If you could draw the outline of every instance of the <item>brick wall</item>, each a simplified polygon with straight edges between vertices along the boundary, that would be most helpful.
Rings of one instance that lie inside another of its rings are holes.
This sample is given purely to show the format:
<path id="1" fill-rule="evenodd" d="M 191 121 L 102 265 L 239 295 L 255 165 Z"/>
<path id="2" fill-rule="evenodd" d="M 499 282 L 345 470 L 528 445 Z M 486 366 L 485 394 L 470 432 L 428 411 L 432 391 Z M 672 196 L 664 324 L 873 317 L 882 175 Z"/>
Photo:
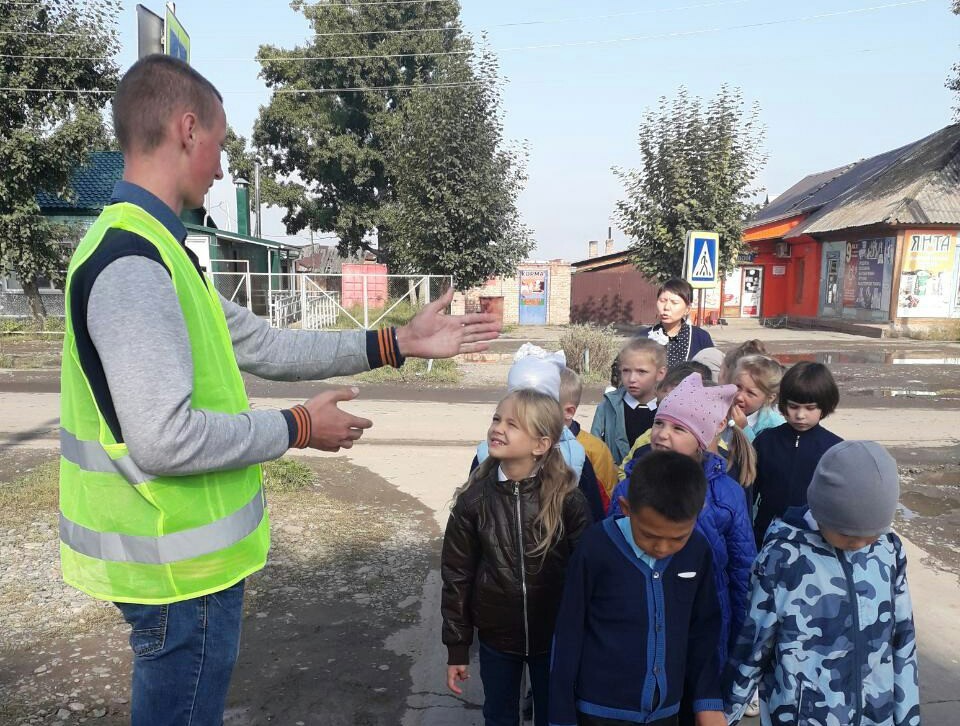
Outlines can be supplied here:
<path id="1" fill-rule="evenodd" d="M 513 276 L 506 278 L 493 278 L 483 285 L 455 295 L 452 305 L 453 314 L 481 312 L 481 297 L 503 297 L 503 322 L 507 325 L 516 325 L 519 321 L 519 306 L 520 288 L 519 277 Z M 570 322 L 571 269 L 570 264 L 562 260 L 553 260 L 548 262 L 529 262 L 519 265 L 525 269 L 545 269 L 549 271 L 547 311 L 547 325 L 564 325 Z"/>

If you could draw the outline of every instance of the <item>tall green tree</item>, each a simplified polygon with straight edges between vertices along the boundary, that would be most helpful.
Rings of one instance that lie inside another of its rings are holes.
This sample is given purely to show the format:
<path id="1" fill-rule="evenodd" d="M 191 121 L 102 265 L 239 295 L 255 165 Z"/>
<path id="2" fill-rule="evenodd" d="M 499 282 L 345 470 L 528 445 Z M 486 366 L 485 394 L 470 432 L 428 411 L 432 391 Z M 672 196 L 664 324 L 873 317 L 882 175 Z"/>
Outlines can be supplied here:
<path id="1" fill-rule="evenodd" d="M 39 0 L 29 3 L 0 3 L 0 85 L 5 89 L 0 96 L 0 273 L 17 275 L 30 300 L 33 315 L 42 323 L 45 311 L 37 283 L 42 278 L 61 282 L 69 248 L 63 244 L 73 233 L 61 225 L 51 224 L 42 217 L 35 197 L 41 190 L 65 196 L 72 170 L 84 161 L 89 150 L 105 147 L 108 141 L 101 114 L 119 77 L 113 59 L 118 49 L 116 26 L 120 5 L 119 0 Z"/>
<path id="2" fill-rule="evenodd" d="M 426 271 L 451 272 L 460 290 L 478 285 L 490 277 L 512 273 L 534 246 L 529 229 L 523 223 L 515 202 L 525 183 L 526 150 L 504 144 L 496 59 L 488 52 L 480 53 L 474 69 L 458 58 L 447 62 L 454 68 L 444 69 L 443 78 L 466 85 L 439 87 L 421 84 L 383 124 L 385 170 L 392 183 L 392 194 L 383 207 L 383 224 L 392 236 L 384 254 L 391 270 L 400 274 Z"/>
<path id="3" fill-rule="evenodd" d="M 343 255 L 371 250 L 393 270 L 456 274 L 459 287 L 511 270 L 532 246 L 529 231 L 521 224 L 515 202 L 525 180 L 525 150 L 508 145 L 503 139 L 496 64 L 488 52 L 475 53 L 472 42 L 461 32 L 458 2 L 388 5 L 334 0 L 313 5 L 295 4 L 311 24 L 311 42 L 288 51 L 265 45 L 258 52 L 262 76 L 275 93 L 255 123 L 250 152 L 244 139 L 232 133 L 227 145 L 231 173 L 251 179 L 254 153 L 261 157 L 261 195 L 264 202 L 285 208 L 284 224 L 290 234 L 305 229 L 337 233 Z M 372 91 L 345 90 L 375 87 Z"/>
<path id="4" fill-rule="evenodd" d="M 952 68 L 953 76 L 948 79 L 946 86 L 957 94 L 957 104 L 954 108 L 954 120 L 960 123 L 960 63 L 956 63 Z M 955 14 L 960 15 L 960 0 L 953 0 L 952 11 Z"/>
<path id="5" fill-rule="evenodd" d="M 705 103 L 682 87 L 673 99 L 661 98 L 657 108 L 645 112 L 638 134 L 641 165 L 638 169 L 613 168 L 625 187 L 626 197 L 617 203 L 615 215 L 619 226 L 631 239 L 631 256 L 638 269 L 652 279 L 661 281 L 682 274 L 685 234 L 689 230 L 717 231 L 720 237 L 719 264 L 721 273 L 732 268 L 742 247 L 741 236 L 744 223 L 758 207 L 751 201 L 757 193 L 754 183 L 767 158 L 762 149 L 764 136 L 757 105 L 746 110 L 741 90 L 723 86 L 715 97 Z"/>

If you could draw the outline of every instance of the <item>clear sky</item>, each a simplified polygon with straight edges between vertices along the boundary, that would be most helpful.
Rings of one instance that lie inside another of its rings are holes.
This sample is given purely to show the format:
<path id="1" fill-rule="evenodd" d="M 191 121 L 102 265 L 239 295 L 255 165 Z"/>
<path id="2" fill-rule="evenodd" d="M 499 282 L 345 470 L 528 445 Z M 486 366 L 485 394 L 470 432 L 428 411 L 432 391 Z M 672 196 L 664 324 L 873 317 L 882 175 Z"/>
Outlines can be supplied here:
<path id="1" fill-rule="evenodd" d="M 643 111 L 684 84 L 696 95 L 711 97 L 724 82 L 743 89 L 747 101 L 760 104 L 769 160 L 759 182 L 772 197 L 807 175 L 910 143 L 950 123 L 955 100 L 943 85 L 953 63 L 960 61 L 960 18 L 951 13 L 949 0 L 595 0 L 463 0 L 461 16 L 468 33 L 485 31 L 507 81 L 503 98 L 507 138 L 529 142 L 529 183 L 519 202 L 526 222 L 535 232 L 537 259 L 586 257 L 588 239 L 604 239 L 611 225 L 617 251 L 627 244 L 611 217 L 623 190 L 611 171 L 613 165 L 629 167 L 640 163 L 635 136 Z M 309 25 L 285 3 L 272 0 L 250 3 L 222 0 L 180 0 L 176 13 L 191 36 L 192 64 L 222 90 L 229 123 L 248 138 L 259 108 L 269 97 L 253 58 L 260 43 L 291 47 L 304 41 Z M 229 178 L 217 183 L 211 193 L 212 214 L 221 227 L 235 228 L 235 195 Z M 137 58 L 135 5 L 125 1 L 120 21 L 122 70 Z M 264 213 L 264 235 L 294 243 L 309 241 L 308 232 L 287 239 L 276 209 Z M 162 13 L 160 0 L 145 0 L 146 7 Z"/>

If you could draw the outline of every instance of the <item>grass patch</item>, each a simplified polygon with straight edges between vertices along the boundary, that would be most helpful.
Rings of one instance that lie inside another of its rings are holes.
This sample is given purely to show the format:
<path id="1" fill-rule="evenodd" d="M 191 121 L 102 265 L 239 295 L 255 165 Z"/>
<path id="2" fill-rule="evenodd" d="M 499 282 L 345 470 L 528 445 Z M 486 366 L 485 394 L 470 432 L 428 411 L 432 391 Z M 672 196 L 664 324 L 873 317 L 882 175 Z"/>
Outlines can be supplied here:
<path id="1" fill-rule="evenodd" d="M 288 458 L 281 458 L 276 460 L 265 463 L 263 467 L 264 487 L 269 493 L 286 493 L 295 492 L 314 485 L 315 474 L 309 467 L 302 463 Z"/>
<path id="2" fill-rule="evenodd" d="M 59 460 L 43 463 L 16 481 L 9 483 L 0 483 L 0 526 L 15 526 L 31 521 L 36 513 L 57 512 L 58 506 Z"/>
<path id="3" fill-rule="evenodd" d="M 0 319 L 0 335 L 14 333 L 38 334 L 38 337 L 42 338 L 44 333 L 63 333 L 65 329 L 65 318 L 57 316 L 47 316 L 42 327 L 37 324 L 33 318 L 4 318 Z"/>
<path id="4" fill-rule="evenodd" d="M 433 361 L 431 370 L 427 372 L 427 361 L 419 358 L 412 358 L 405 361 L 404 365 L 400 369 L 386 366 L 356 375 L 356 380 L 368 383 L 413 383 L 418 382 L 456 384 L 460 382 L 462 375 L 455 361 L 448 359 L 437 359 Z"/>

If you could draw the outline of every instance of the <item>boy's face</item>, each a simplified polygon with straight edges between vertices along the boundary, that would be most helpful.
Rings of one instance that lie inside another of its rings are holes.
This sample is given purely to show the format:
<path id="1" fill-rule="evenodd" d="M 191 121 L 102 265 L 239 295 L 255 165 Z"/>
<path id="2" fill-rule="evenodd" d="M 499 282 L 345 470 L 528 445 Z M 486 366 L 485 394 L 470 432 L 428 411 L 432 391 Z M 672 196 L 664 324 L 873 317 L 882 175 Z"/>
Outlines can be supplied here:
<path id="1" fill-rule="evenodd" d="M 799 403 L 788 400 L 784 408 L 785 417 L 790 426 L 799 432 L 807 431 L 818 425 L 822 417 L 822 410 L 817 403 Z"/>
<path id="2" fill-rule="evenodd" d="M 643 352 L 629 351 L 620 355 L 620 366 L 621 384 L 631 396 L 644 404 L 654 397 L 657 383 L 662 380 L 666 373 L 666 367 L 658 368 L 652 356 Z"/>
<path id="3" fill-rule="evenodd" d="M 837 549 L 845 551 L 856 551 L 870 546 L 878 540 L 881 534 L 866 536 L 859 536 L 845 535 L 833 530 L 826 528 L 821 528 L 821 533 L 826 541 Z"/>
<path id="4" fill-rule="evenodd" d="M 635 511 L 631 510 L 626 497 L 620 497 L 619 502 L 622 510 L 629 518 L 632 535 L 637 546 L 648 555 L 657 559 L 669 557 L 682 549 L 690 538 L 696 523 L 696 518 L 681 522 L 676 522 L 665 517 L 650 506 L 644 506 Z"/>

